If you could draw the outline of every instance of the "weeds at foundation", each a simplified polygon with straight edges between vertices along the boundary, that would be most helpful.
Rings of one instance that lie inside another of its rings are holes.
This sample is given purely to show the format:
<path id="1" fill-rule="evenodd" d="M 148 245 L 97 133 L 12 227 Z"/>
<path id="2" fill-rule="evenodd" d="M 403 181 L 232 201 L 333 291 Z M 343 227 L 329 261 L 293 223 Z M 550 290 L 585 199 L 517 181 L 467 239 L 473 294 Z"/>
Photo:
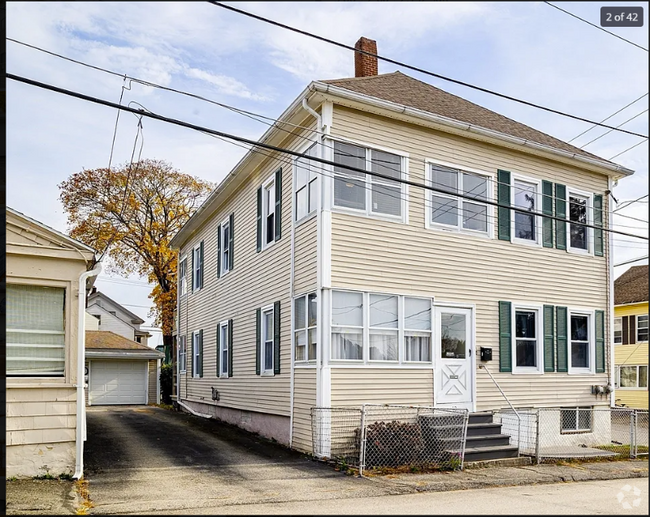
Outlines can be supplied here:
<path id="1" fill-rule="evenodd" d="M 80 499 L 80 504 L 76 511 L 76 515 L 87 515 L 89 510 L 94 507 L 93 503 L 91 501 L 89 493 L 88 484 L 88 480 L 80 479 L 75 483 L 75 487 Z"/>

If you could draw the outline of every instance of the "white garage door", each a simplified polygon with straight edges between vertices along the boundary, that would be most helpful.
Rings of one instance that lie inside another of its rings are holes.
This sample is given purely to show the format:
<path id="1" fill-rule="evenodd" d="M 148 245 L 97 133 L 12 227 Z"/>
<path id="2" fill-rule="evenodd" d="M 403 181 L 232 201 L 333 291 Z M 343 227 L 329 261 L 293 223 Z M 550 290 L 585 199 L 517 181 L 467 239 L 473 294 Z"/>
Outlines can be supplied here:
<path id="1" fill-rule="evenodd" d="M 121 361 L 92 361 L 90 369 L 90 386 L 89 395 L 91 405 L 142 404 L 146 404 L 146 383 L 147 361 L 135 361 L 123 360 Z"/>

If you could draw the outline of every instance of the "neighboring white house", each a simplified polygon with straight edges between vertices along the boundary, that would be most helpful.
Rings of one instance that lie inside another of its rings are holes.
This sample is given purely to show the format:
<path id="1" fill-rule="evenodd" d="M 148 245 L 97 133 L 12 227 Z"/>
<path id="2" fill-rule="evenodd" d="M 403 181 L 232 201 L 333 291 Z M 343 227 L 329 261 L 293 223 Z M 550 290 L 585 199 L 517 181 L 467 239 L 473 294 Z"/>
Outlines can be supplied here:
<path id="1" fill-rule="evenodd" d="M 98 331 L 110 331 L 129 339 L 148 346 L 148 340 L 152 335 L 145 330 L 141 329 L 144 320 L 95 288 L 94 287 L 88 298 L 88 303 L 86 311 L 98 319 Z"/>

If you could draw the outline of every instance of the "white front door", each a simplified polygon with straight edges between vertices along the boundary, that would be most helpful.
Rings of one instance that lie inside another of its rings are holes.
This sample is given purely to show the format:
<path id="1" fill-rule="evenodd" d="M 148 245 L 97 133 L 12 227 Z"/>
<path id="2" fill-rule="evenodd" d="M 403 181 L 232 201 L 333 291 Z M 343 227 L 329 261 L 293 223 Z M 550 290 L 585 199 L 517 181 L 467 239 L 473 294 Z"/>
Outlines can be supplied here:
<path id="1" fill-rule="evenodd" d="M 473 361 L 474 347 L 472 332 L 472 310 L 464 308 L 442 307 L 435 307 L 435 344 L 434 349 L 435 379 L 434 398 L 436 405 L 441 407 L 464 408 L 473 411 L 473 397 L 474 375 Z"/>

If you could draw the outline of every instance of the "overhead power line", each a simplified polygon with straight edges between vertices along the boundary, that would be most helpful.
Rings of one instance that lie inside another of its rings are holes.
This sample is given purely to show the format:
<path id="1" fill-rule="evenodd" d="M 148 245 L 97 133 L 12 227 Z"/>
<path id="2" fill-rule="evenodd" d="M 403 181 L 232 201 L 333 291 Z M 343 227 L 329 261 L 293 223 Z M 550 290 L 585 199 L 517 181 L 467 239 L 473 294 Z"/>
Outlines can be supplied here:
<path id="1" fill-rule="evenodd" d="M 444 194 L 450 194 L 446 190 L 404 179 L 397 179 L 392 176 L 343 164 L 317 157 L 311 157 L 295 151 L 252 140 L 239 136 L 211 129 L 187 122 L 159 115 L 152 112 L 120 105 L 112 102 L 19 76 L 6 72 L 6 78 L 97 104 L 126 111 L 176 125 L 240 142 L 256 147 L 270 150 L 314 161 L 359 173 L 367 174 L 391 182 L 405 184 L 410 186 Z M 489 200 L 481 200 L 482 203 L 530 215 L 534 215 L 567 223 L 574 225 L 601 230 L 612 233 L 649 241 L 648 237 L 641 236 L 590 224 L 573 221 L 555 216 L 503 204 Z M 454 193 L 455 197 L 476 201 L 476 197 L 460 193 Z"/>
<path id="2" fill-rule="evenodd" d="M 316 134 L 316 130 L 310 127 L 304 126 L 283 121 L 245 110 L 226 104 L 189 92 L 161 85 L 132 76 L 107 69 L 78 60 L 20 41 L 10 38 L 6 39 L 10 41 L 76 64 L 96 70 L 147 86 L 152 87 L 186 96 L 218 106 L 244 116 L 268 126 L 275 126 L 279 131 L 283 131 L 289 134 L 296 135 L 296 133 L 282 126 L 289 126 L 293 128 L 300 129 Z M 426 160 L 422 159 L 410 158 L 411 163 L 416 161 L 426 165 Z M 309 137 L 299 134 L 296 136 L 305 141 L 312 141 Z M 331 145 L 321 143 L 325 148 L 334 149 Z M 538 201 L 542 198 L 542 192 L 536 194 Z M 385 169 L 401 172 L 402 171 L 384 166 Z M 628 216 L 623 214 L 618 215 L 627 219 Z M 250 147 L 240 146 L 241 147 L 251 151 Z M 492 183 L 501 184 L 493 179 L 492 179 Z M 226 139 L 221 139 L 227 142 L 233 143 Z M 343 153 L 347 156 L 352 156 L 347 153 Z M 551 196 L 554 200 L 556 196 Z M 640 221 L 646 223 L 648 221 Z M 123 92 L 125 88 L 123 85 Z"/>
<path id="3" fill-rule="evenodd" d="M 640 202 L 646 198 L 647 198 L 649 194 L 645 194 L 645 195 L 631 201 L 627 201 L 623 202 L 623 200 L 620 205 L 616 209 L 612 210 L 612 214 L 635 203 Z"/>
<path id="4" fill-rule="evenodd" d="M 621 152 L 609 158 L 610 161 L 626 153 L 631 150 L 648 141 L 648 137 L 644 139 Z"/>
<path id="5" fill-rule="evenodd" d="M 427 75 L 486 93 L 515 102 L 573 119 L 611 129 L 624 133 L 645 138 L 648 136 L 641 134 L 607 125 L 588 119 L 550 108 L 491 90 L 458 80 L 454 79 L 414 66 L 389 58 L 350 46 L 285 24 L 212 0 L 208 0 L 209 3 L 278 27 L 298 33 L 351 51 L 356 52 Z"/>
<path id="6" fill-rule="evenodd" d="M 647 52 L 649 50 L 637 44 L 618 35 L 588 21 L 578 16 L 555 5 L 545 0 L 544 3 L 564 13 L 598 29 L 608 34 L 624 41 L 642 50 Z"/>
<path id="7" fill-rule="evenodd" d="M 645 110 L 628 119 L 617 126 L 617 128 L 619 128 L 635 119 L 640 116 L 648 112 L 650 110 L 646 109 Z M 587 146 L 605 136 L 611 133 L 614 130 L 610 130 L 606 132 L 588 142 L 580 147 L 582 149 Z"/>
<path id="8" fill-rule="evenodd" d="M 614 264 L 613 267 L 616 267 L 629 264 L 631 263 L 638 262 L 642 260 L 646 260 L 650 257 L 647 254 L 644 256 L 633 259 L 628 260 L 620 263 Z"/>

